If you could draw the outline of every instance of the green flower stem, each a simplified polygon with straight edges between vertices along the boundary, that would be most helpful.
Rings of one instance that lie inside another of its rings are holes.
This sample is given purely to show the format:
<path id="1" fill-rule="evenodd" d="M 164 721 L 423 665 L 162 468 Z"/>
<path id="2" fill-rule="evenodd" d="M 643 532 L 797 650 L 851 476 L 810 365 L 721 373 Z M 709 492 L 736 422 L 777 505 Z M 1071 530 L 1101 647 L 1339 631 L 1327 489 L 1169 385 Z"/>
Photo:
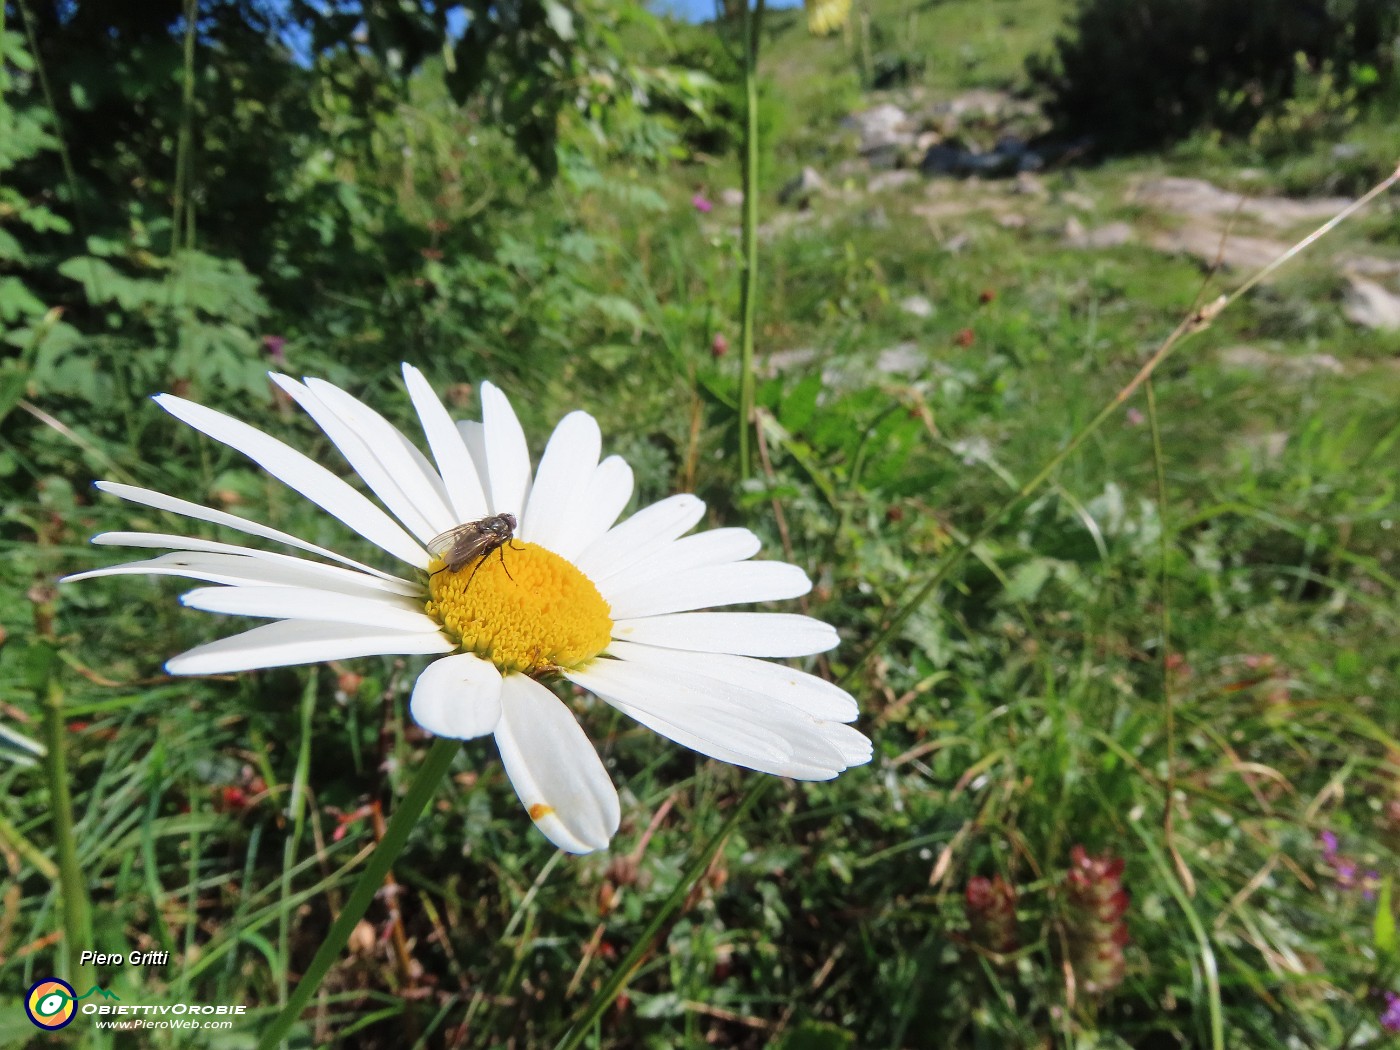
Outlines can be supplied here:
<path id="1" fill-rule="evenodd" d="M 371 856 L 345 904 L 287 1002 L 258 1042 L 259 1050 L 271 1050 L 283 1039 L 304 1010 L 383 883 L 385 877 L 404 847 L 409 835 L 449 768 L 460 747 L 460 740 L 437 738 L 427 753 L 405 795 L 390 818 L 384 836 Z"/>
<path id="2" fill-rule="evenodd" d="M 43 703 L 45 746 L 44 766 L 49 784 L 49 799 L 57 858 L 64 929 L 65 977 L 77 988 L 87 988 L 95 978 L 92 966 L 78 966 L 81 951 L 94 948 L 90 907 L 85 879 L 78 859 L 74 833 L 73 809 L 66 762 L 67 730 L 63 712 L 64 693 L 56 677 L 57 653 L 47 641 L 35 641 L 33 648 L 33 683 Z"/>
<path id="3" fill-rule="evenodd" d="M 705 873 L 724 842 L 738 824 L 772 784 L 774 777 L 758 776 L 752 783 L 719 830 L 692 858 L 671 892 L 654 913 L 651 920 L 609 978 L 594 996 L 588 1007 L 579 1017 L 556 1046 L 555 1050 L 576 1050 L 601 1015 L 620 993 L 647 953 L 664 925 L 685 901 L 694 885 Z"/>
<path id="4" fill-rule="evenodd" d="M 742 235 L 743 266 L 741 288 L 741 322 L 739 412 L 739 465 L 741 479 L 747 480 L 752 475 L 751 430 L 754 426 L 755 370 L 754 329 L 756 309 L 758 262 L 757 235 L 758 222 L 759 150 L 757 61 L 764 0 L 757 0 L 754 9 L 750 9 L 748 0 L 744 0 L 744 58 L 745 122 L 742 176 L 743 202 Z"/>

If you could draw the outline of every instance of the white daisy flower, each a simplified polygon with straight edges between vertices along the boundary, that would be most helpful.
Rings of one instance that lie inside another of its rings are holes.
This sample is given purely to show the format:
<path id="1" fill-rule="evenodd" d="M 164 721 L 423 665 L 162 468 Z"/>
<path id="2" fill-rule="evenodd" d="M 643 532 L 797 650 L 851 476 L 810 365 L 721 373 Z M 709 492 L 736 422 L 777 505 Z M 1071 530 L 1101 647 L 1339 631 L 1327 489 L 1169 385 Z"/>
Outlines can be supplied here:
<path id="1" fill-rule="evenodd" d="M 694 495 L 674 495 L 614 524 L 632 495 L 633 473 L 619 456 L 602 457 L 599 424 L 584 411 L 571 412 L 558 424 L 533 475 L 524 433 L 506 396 L 491 383 L 480 384 L 483 422 L 455 422 L 417 368 L 404 365 L 405 383 L 420 420 L 431 459 L 384 417 L 340 388 L 318 379 L 271 378 L 314 419 L 381 504 L 286 444 L 232 417 L 173 395 L 158 395 L 155 402 L 180 420 L 241 453 L 414 571 L 396 576 L 254 521 L 143 488 L 101 481 L 99 489 L 132 502 L 241 531 L 318 557 L 314 560 L 232 544 L 161 533 L 117 532 L 94 536 L 93 543 L 169 549 L 175 553 L 68 576 L 68 581 L 123 574 L 173 575 L 207 582 L 181 599 L 193 609 L 275 621 L 192 649 L 166 663 L 170 674 L 214 674 L 374 655 L 437 655 L 416 681 L 409 709 L 415 722 L 436 735 L 465 739 L 494 734 L 508 778 L 537 826 L 556 845 L 575 854 L 605 848 L 620 823 L 619 798 L 603 764 L 569 708 L 540 681 L 562 678 L 583 687 L 649 728 L 705 755 L 762 772 L 804 780 L 825 780 L 872 757 L 870 740 L 850 726 L 858 707 L 847 691 L 812 675 L 758 658 L 804 657 L 836 646 L 836 630 L 819 620 L 794 614 L 696 611 L 710 607 L 793 598 L 809 592 L 810 582 L 800 567 L 753 559 L 761 543 L 747 528 L 719 528 L 688 536 L 705 509 Z M 511 542 L 462 560 L 443 536 L 462 525 L 508 514 L 495 522 L 491 548 L 510 525 Z"/>

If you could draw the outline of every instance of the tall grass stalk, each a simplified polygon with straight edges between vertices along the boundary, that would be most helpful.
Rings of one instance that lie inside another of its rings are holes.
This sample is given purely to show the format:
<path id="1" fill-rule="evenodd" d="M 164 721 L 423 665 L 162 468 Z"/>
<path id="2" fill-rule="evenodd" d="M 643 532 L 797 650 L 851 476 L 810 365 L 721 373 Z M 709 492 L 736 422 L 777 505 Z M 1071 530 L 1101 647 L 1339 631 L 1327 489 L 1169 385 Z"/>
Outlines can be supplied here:
<path id="1" fill-rule="evenodd" d="M 365 913 L 396 859 L 402 851 L 413 828 L 447 772 L 461 745 L 460 740 L 438 737 L 423 758 L 406 793 L 395 809 L 381 841 L 374 851 L 340 912 L 288 1000 L 258 1042 L 259 1050 L 270 1050 L 282 1041 L 306 1006 L 346 944 L 351 933 Z"/>
<path id="2" fill-rule="evenodd" d="M 30 648 L 32 682 L 44 711 L 44 767 L 49 789 L 49 805 L 58 864 L 58 883 L 64 927 L 64 973 L 76 989 L 85 990 L 95 977 L 92 967 L 79 965 L 80 952 L 94 946 L 86 879 L 77 856 L 73 810 L 66 759 L 68 735 L 64 712 L 64 693 L 57 676 L 59 661 L 56 649 L 48 636 L 52 631 L 47 608 L 41 605 L 36 607 L 39 637 Z"/>
<path id="3" fill-rule="evenodd" d="M 285 841 L 281 882 L 282 910 L 279 920 L 278 954 L 280 963 L 278 978 L 278 1003 L 285 1006 L 288 1000 L 290 961 L 290 918 L 296 906 L 291 902 L 292 892 L 291 880 L 295 862 L 297 845 L 301 840 L 305 821 L 307 785 L 309 776 L 311 733 L 319 673 L 314 665 L 307 677 L 301 701 L 300 716 L 300 742 L 287 811 L 289 827 Z"/>
<path id="4" fill-rule="evenodd" d="M 743 203 L 742 238 L 743 263 L 740 304 L 741 314 L 739 411 L 739 469 L 741 479 L 746 480 L 752 476 L 752 431 L 755 425 L 755 351 L 754 340 L 758 271 L 757 231 L 758 227 L 759 150 L 758 50 L 765 0 L 757 0 L 752 8 L 744 1 L 744 55 L 745 127 L 743 145 L 742 176 Z"/>

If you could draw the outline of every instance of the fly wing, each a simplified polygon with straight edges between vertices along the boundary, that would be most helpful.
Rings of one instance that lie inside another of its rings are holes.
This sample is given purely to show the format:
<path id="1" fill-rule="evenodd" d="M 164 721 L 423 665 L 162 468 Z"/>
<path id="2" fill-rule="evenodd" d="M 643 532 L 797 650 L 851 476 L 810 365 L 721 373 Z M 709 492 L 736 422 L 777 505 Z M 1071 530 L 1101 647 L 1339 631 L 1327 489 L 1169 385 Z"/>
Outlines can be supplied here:
<path id="1" fill-rule="evenodd" d="M 460 544 L 464 545 L 481 538 L 481 531 L 476 521 L 458 525 L 435 536 L 428 542 L 427 547 L 435 556 L 442 557 L 454 549 Z"/>

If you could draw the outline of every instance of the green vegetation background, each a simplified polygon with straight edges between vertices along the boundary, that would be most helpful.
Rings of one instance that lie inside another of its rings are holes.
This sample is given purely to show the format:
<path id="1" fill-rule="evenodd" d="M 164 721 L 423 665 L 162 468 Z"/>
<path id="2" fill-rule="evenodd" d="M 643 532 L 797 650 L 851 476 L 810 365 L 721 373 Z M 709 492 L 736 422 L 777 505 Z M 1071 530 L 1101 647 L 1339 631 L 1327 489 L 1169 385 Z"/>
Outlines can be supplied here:
<path id="1" fill-rule="evenodd" d="M 96 497 L 92 479 L 123 480 L 232 510 L 342 550 L 347 539 L 289 492 L 159 413 L 145 396 L 166 389 L 226 409 L 333 463 L 327 442 L 269 388 L 267 367 L 326 377 L 408 421 L 396 365 L 411 360 L 466 414 L 483 377 L 508 390 L 536 443 L 569 408 L 587 408 L 638 473 L 638 504 L 682 488 L 708 500 L 711 524 L 747 524 L 817 581 L 805 609 L 840 626 L 845 644 L 813 670 L 842 674 L 934 564 L 1096 413 L 1202 294 L 1202 267 L 1133 243 L 1086 254 L 1059 236 L 1076 193 L 1102 217 L 1168 223 L 1124 202 L 1124 188 L 1143 175 L 1190 174 L 1257 191 L 1356 193 L 1396 163 L 1394 69 L 1356 42 L 1374 4 L 1324 4 L 1347 31 L 1310 59 L 1224 67 L 1192 113 L 1167 112 L 1145 139 L 1113 137 L 1145 111 L 1101 112 L 1075 93 L 1075 42 L 1094 64 L 1092 11 L 1129 42 L 1120 4 L 1025 0 L 859 3 L 845 36 L 810 38 L 800 12 L 769 12 L 764 27 L 760 355 L 806 348 L 813 358 L 761 381 L 764 471 L 742 486 L 734 470 L 739 214 L 721 193 L 738 185 L 739 74 L 732 31 L 680 26 L 602 3 L 473 5 L 479 30 L 454 40 L 437 10 L 387 4 L 366 24 L 309 6 L 200 5 L 190 33 L 179 3 L 62 5 L 6 3 L 0 43 L 0 542 L 4 542 L 0 728 L 38 737 L 42 693 L 57 688 L 98 951 L 169 950 L 168 966 L 101 975 L 126 998 L 249 1003 L 255 1020 L 208 1045 L 246 1046 L 310 955 L 374 830 L 366 806 L 392 806 L 425 742 L 404 715 L 413 661 L 379 660 L 194 681 L 165 678 L 162 660 L 230 628 L 179 608 L 178 583 L 125 579 L 55 590 L 56 577 L 103 561 L 85 537 L 108 528 L 172 529 L 162 516 Z M 597 1047 L 1209 1047 L 1216 1008 L 1227 1047 L 1378 1046 L 1385 991 L 1398 986 L 1387 887 L 1400 837 L 1395 544 L 1398 341 L 1346 322 L 1334 269 L 1306 258 L 1199 337 L 1114 419 L 861 669 L 856 691 L 877 759 L 827 785 L 782 784 L 743 822 L 592 1039 Z M 580 710 L 624 797 L 624 826 L 606 855 L 562 858 L 524 820 L 488 743 L 472 744 L 397 868 L 400 928 L 378 907 L 299 1036 L 304 1045 L 548 1046 L 583 1007 L 753 774 L 703 761 L 595 704 Z M 837 125 L 879 82 L 927 100 L 982 86 L 1044 93 L 1064 121 L 1099 120 L 1097 163 L 1052 169 L 1030 225 L 1006 225 L 974 198 L 930 224 L 919 185 L 873 199 L 852 174 L 805 214 L 777 205 L 775 189 L 807 164 L 831 174 L 855 153 Z M 0 755 L 0 1041 L 29 1039 L 20 997 L 55 968 L 61 927 L 48 794 L 32 751 L 6 735 Z M 1393 197 L 1341 234 L 1375 255 L 1400 254 Z M 1126 43 L 1098 94 L 1121 101 L 1144 64 Z M 277 21 L 292 14 L 311 32 L 314 62 L 293 61 Z M 913 375 L 882 372 L 880 352 L 908 342 L 924 363 Z M 1231 368 L 1219 351 L 1245 343 L 1267 350 L 1267 370 Z M 1325 354 L 1343 363 L 1341 374 L 1285 365 Z M 896 306 L 916 294 L 934 306 L 924 318 Z M 189 1045 L 154 1032 L 141 1045 Z M 305 821 L 286 817 L 301 788 Z"/>

